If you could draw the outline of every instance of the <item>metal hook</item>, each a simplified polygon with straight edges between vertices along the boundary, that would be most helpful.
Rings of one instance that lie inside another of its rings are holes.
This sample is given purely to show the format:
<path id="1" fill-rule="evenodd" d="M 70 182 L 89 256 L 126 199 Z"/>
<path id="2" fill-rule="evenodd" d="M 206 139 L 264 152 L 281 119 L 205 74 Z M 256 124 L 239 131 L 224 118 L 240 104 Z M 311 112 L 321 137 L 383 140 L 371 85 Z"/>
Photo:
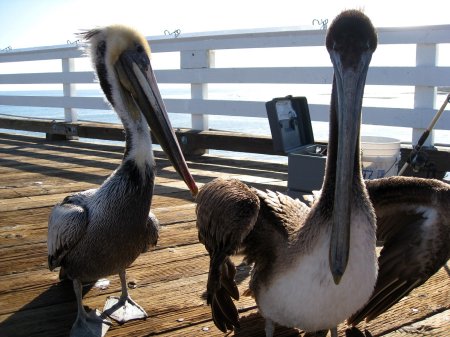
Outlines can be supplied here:
<path id="1" fill-rule="evenodd" d="M 317 25 L 322 26 L 320 27 L 322 30 L 326 30 L 327 29 L 328 19 L 313 19 L 312 22 L 313 27 L 317 22 Z"/>
<path id="2" fill-rule="evenodd" d="M 176 38 L 181 34 L 181 30 L 179 29 L 177 29 L 172 32 L 171 32 L 168 30 L 164 30 L 164 35 L 169 36 L 174 36 L 172 37 Z"/>

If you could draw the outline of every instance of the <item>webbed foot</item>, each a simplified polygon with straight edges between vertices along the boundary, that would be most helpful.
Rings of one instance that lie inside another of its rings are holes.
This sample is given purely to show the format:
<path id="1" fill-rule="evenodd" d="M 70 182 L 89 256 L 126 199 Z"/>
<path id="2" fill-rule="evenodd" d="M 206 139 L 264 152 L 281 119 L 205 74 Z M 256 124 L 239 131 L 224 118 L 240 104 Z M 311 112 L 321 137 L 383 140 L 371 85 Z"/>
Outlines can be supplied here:
<path id="1" fill-rule="evenodd" d="M 128 321 L 134 320 L 143 319 L 147 318 L 148 316 L 144 309 L 128 296 L 126 297 L 121 297 L 109 296 L 105 304 L 103 312 L 111 318 L 118 322 L 118 323 L 122 324 Z"/>
<path id="2" fill-rule="evenodd" d="M 104 337 L 112 323 L 108 320 L 97 310 L 93 310 L 86 314 L 78 315 L 76 320 L 72 327 L 70 334 L 70 337 Z"/>

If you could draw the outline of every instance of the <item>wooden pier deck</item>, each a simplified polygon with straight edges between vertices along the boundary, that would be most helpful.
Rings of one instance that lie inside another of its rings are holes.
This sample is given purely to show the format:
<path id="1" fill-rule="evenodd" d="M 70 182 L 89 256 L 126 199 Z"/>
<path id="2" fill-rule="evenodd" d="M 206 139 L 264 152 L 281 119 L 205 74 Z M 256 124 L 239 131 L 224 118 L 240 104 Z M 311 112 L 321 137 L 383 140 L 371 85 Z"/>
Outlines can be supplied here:
<path id="1" fill-rule="evenodd" d="M 27 336 L 67 336 L 76 315 L 76 304 L 71 282 L 58 283 L 58 273 L 48 271 L 46 241 L 48 213 L 53 205 L 71 193 L 98 186 L 119 164 L 123 150 L 120 146 L 91 144 L 68 141 L 51 142 L 38 138 L 0 134 L 0 337 Z M 158 174 L 152 208 L 162 225 L 160 239 L 156 248 L 140 256 L 128 270 L 128 280 L 135 284 L 129 292 L 146 310 L 149 316 L 148 320 L 131 322 L 122 325 L 114 324 L 106 336 L 223 336 L 224 334 L 215 328 L 203 296 L 206 283 L 209 259 L 203 245 L 198 243 L 195 225 L 195 206 L 189 192 L 162 153 L 157 153 Z M 448 268 L 442 268 L 434 277 L 380 318 L 364 326 L 375 336 L 450 336 L 450 276 Z M 188 163 L 197 181 L 202 184 L 218 176 L 234 176 L 256 187 L 284 191 L 286 187 L 287 165 L 266 163 L 248 160 L 226 159 L 214 156 L 203 156 Z M 238 304 L 241 316 L 242 329 L 228 336 L 264 336 L 264 324 L 251 298 L 242 297 Z M 90 308 L 102 309 L 107 296 L 119 293 L 121 286 L 117 275 L 108 277 L 110 283 L 107 287 L 92 286 L 87 288 L 83 303 Z M 248 283 L 250 269 L 237 258 L 239 287 L 242 294 Z M 274 336 L 304 336 L 301 331 L 277 327 Z M 344 335 L 344 324 L 340 328 L 340 336 Z"/>

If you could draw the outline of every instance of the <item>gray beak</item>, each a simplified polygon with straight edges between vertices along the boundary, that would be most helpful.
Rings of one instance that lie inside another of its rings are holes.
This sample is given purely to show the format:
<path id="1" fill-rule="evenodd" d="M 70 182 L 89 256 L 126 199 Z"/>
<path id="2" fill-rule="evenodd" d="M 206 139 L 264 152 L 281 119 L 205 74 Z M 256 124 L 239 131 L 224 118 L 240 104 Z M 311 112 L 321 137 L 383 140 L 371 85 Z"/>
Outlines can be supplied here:
<path id="1" fill-rule="evenodd" d="M 198 188 L 189 170 L 172 127 L 164 104 L 149 60 L 147 55 L 130 50 L 121 54 L 115 65 L 115 69 L 122 85 L 131 94 L 133 102 L 144 116 L 153 134 L 176 170 L 183 179 L 194 197 L 198 192 Z"/>
<path id="2" fill-rule="evenodd" d="M 362 101 L 366 76 L 372 53 L 364 52 L 359 63 L 354 67 L 344 67 L 339 53 L 332 50 L 330 55 L 335 71 L 335 81 L 337 92 L 338 147 L 336 169 L 336 181 L 333 212 L 333 221 L 330 245 L 329 258 L 330 268 L 335 284 L 339 283 L 345 271 L 348 262 L 350 243 L 350 228 L 353 179 L 358 179 L 355 175 L 355 156 L 360 154 L 356 153 L 358 146 L 361 118 Z"/>

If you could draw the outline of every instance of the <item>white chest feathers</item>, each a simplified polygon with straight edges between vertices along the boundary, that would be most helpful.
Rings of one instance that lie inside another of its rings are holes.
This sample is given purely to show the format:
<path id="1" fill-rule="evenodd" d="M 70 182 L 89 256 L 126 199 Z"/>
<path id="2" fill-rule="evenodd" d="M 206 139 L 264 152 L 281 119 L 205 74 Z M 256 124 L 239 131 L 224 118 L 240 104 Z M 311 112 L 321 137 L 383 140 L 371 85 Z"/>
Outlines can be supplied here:
<path id="1" fill-rule="evenodd" d="M 131 124 L 129 127 L 129 134 L 126 136 L 130 137 L 132 146 L 129 153 L 127 155 L 126 159 L 133 159 L 139 169 L 145 173 L 145 166 L 148 164 L 154 166 L 155 164 L 152 145 L 149 128 L 142 119 L 141 122 L 136 124 Z"/>
<path id="2" fill-rule="evenodd" d="M 263 317 L 284 326 L 299 328 L 308 331 L 314 331 L 333 328 L 361 308 L 368 300 L 374 288 L 378 271 L 375 247 L 376 240 L 374 230 L 368 226 L 366 217 L 353 214 L 352 219 L 349 259 L 347 268 L 338 286 L 334 283 L 329 266 L 329 246 L 330 238 L 329 233 L 322 233 L 318 239 L 314 248 L 307 255 L 301 256 L 287 268 L 271 279 L 269 284 L 261 288 L 257 295 L 258 306 Z"/>

